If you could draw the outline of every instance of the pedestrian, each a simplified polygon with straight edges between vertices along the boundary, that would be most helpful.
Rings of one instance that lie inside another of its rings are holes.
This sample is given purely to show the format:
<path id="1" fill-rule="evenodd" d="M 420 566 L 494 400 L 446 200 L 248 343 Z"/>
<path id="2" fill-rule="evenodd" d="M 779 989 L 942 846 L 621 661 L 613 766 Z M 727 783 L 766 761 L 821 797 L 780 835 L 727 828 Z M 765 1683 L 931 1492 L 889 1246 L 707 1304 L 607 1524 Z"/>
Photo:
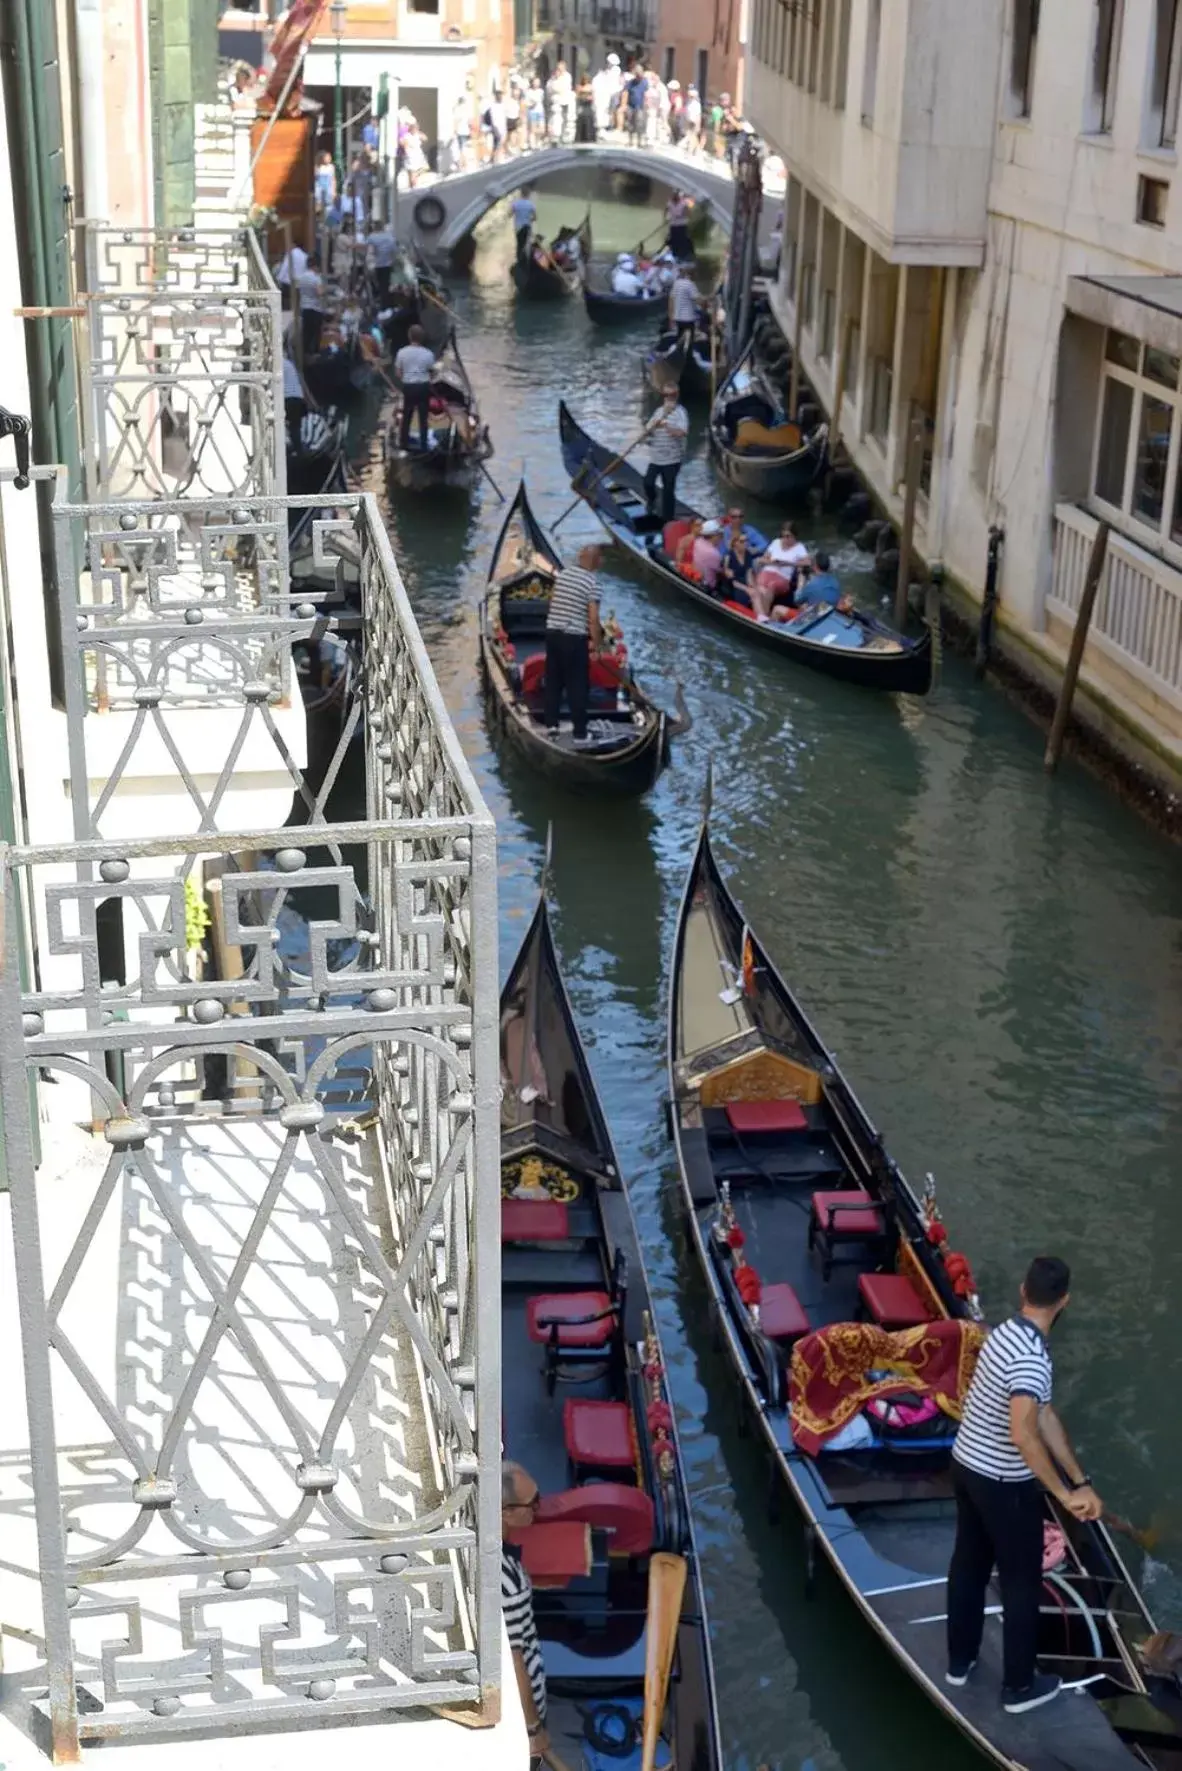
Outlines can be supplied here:
<path id="1" fill-rule="evenodd" d="M 573 96 L 573 83 L 565 61 L 559 60 L 548 84 L 547 93 L 549 102 L 551 135 L 553 140 L 560 144 L 567 140 L 571 122 L 571 112 Z"/>
<path id="2" fill-rule="evenodd" d="M 503 102 L 505 122 L 505 156 L 509 157 L 517 154 L 521 149 L 522 88 L 516 78 L 511 78 Z"/>
<path id="3" fill-rule="evenodd" d="M 426 346 L 424 328 L 416 324 L 409 328 L 408 342 L 395 356 L 393 367 L 395 379 L 402 392 L 402 406 L 398 448 L 405 452 L 409 447 L 411 421 L 417 415 L 419 422 L 420 447 L 425 450 L 428 446 L 429 403 L 431 379 L 435 363 L 434 353 Z"/>
<path id="4" fill-rule="evenodd" d="M 599 592 L 594 575 L 602 560 L 602 547 L 593 544 L 580 549 L 577 564 L 564 566 L 556 576 L 551 593 L 546 629 L 546 657 L 544 691 L 544 722 L 548 733 L 558 734 L 564 694 L 571 718 L 573 743 L 585 745 L 588 735 L 587 723 L 590 677 L 589 641 L 598 652 L 604 643 L 599 614 Z"/>
<path id="5" fill-rule="evenodd" d="M 512 199 L 511 206 L 512 217 L 516 235 L 516 255 L 518 264 L 525 262 L 533 229 L 537 219 L 537 210 L 532 198 L 533 186 L 527 185 Z"/>
<path id="6" fill-rule="evenodd" d="M 692 260 L 695 255 L 689 232 L 689 224 L 693 202 L 683 191 L 675 190 L 666 205 L 665 216 L 668 227 L 667 246 L 678 261 Z"/>
<path id="7" fill-rule="evenodd" d="M 580 80 L 575 92 L 575 142 L 582 144 L 593 144 L 596 139 L 596 119 L 594 95 L 592 83 L 585 74 Z"/>
<path id="8" fill-rule="evenodd" d="M 404 158 L 408 187 L 414 189 L 420 177 L 428 168 L 428 159 L 425 142 L 417 122 L 412 120 L 407 129 L 403 144 Z"/>
<path id="9" fill-rule="evenodd" d="M 524 1566 L 520 1549 L 511 1541 L 513 1534 L 528 1528 L 534 1521 L 539 1498 L 538 1483 L 518 1464 L 504 1460 L 501 1473 L 502 1551 L 501 1590 L 503 1615 L 513 1661 L 516 1682 L 527 1727 L 530 1761 L 542 1759 L 551 1745 L 546 1728 L 547 1700 L 545 1672 L 534 1612 L 532 1581 Z"/>
<path id="10" fill-rule="evenodd" d="M 370 234 L 368 242 L 369 260 L 372 271 L 375 292 L 380 307 L 384 309 L 388 305 L 393 267 L 397 254 L 397 241 L 389 224 L 383 223 Z"/>
<path id="11" fill-rule="evenodd" d="M 301 423 L 307 411 L 306 392 L 296 363 L 291 353 L 291 338 L 284 343 L 282 366 L 285 416 L 289 446 L 298 446 Z"/>
<path id="12" fill-rule="evenodd" d="M 331 153 L 323 150 L 318 158 L 314 178 L 314 191 L 316 206 L 321 213 L 325 212 L 330 208 L 336 197 L 336 174 Z"/>
<path id="13" fill-rule="evenodd" d="M 650 70 L 647 75 L 643 100 L 643 132 L 645 145 L 652 146 L 658 142 L 663 89 L 663 84 L 654 70 Z"/>
<path id="14" fill-rule="evenodd" d="M 716 157 L 722 157 L 723 150 L 722 125 L 725 105 L 729 103 L 729 94 L 723 94 L 720 99 L 716 100 L 709 105 L 707 116 L 708 151 Z"/>
<path id="15" fill-rule="evenodd" d="M 980 1651 L 985 1621 L 985 1595 L 994 1566 L 998 1569 L 1003 1611 L 1003 1708 L 1020 1715 L 1056 1697 L 1061 1679 L 1037 1671 L 1036 1660 L 1043 1575 L 1045 1492 L 1078 1521 L 1097 1520 L 1104 1510 L 1051 1404 L 1053 1372 L 1047 1337 L 1069 1302 L 1070 1275 L 1067 1263 L 1054 1256 L 1038 1256 L 1031 1263 L 1020 1289 L 1020 1310 L 991 1332 L 979 1356 L 952 1451 L 952 1471 L 957 1513 L 956 1537 L 947 1583 L 948 1684 L 962 1688 L 972 1676 Z"/>
<path id="16" fill-rule="evenodd" d="M 380 137 L 378 124 L 371 114 L 362 127 L 361 135 L 363 144 L 372 154 L 376 155 L 379 145 Z"/>
<path id="17" fill-rule="evenodd" d="M 536 76 L 531 79 L 526 96 L 526 118 L 527 146 L 532 149 L 542 145 L 545 128 L 545 93 L 540 81 Z"/>
<path id="18" fill-rule="evenodd" d="M 472 104 L 470 91 L 466 89 L 456 101 L 453 110 L 453 133 L 455 162 L 459 170 L 467 170 L 470 164 L 472 125 Z"/>
<path id="19" fill-rule="evenodd" d="M 293 243 L 280 260 L 275 274 L 281 295 L 281 306 L 285 309 L 290 307 L 291 286 L 307 267 L 308 256 L 302 247 Z"/>
<path id="20" fill-rule="evenodd" d="M 663 388 L 661 405 L 645 428 L 645 435 L 650 439 L 648 446 L 649 460 L 643 481 L 648 515 L 654 516 L 658 481 L 662 489 L 661 521 L 666 524 L 674 519 L 676 505 L 675 488 L 688 437 L 689 421 L 685 408 L 680 404 L 678 387 L 674 384 Z"/>
<path id="21" fill-rule="evenodd" d="M 691 84 L 687 89 L 684 111 L 683 145 L 688 155 L 695 156 L 699 153 L 701 145 L 702 111 L 701 98 L 695 85 Z"/>
<path id="22" fill-rule="evenodd" d="M 307 258 L 304 267 L 295 280 L 299 295 L 302 350 L 305 361 L 320 350 L 324 311 L 324 287 L 319 268 L 319 256 L 314 254 Z"/>
<path id="23" fill-rule="evenodd" d="M 681 146 L 685 131 L 685 99 L 679 82 L 675 79 L 668 82 L 669 107 L 668 126 L 672 146 Z"/>
<path id="24" fill-rule="evenodd" d="M 607 56 L 604 68 L 595 74 L 591 82 L 597 130 L 602 134 L 611 126 L 616 103 L 622 84 L 619 56 L 613 53 Z"/>
<path id="25" fill-rule="evenodd" d="M 491 143 L 491 158 L 494 163 L 503 158 L 507 133 L 507 117 L 504 103 L 500 95 L 494 91 L 490 96 L 486 112 Z"/>
<path id="26" fill-rule="evenodd" d="M 643 64 L 637 63 L 627 86 L 627 125 L 629 145 L 638 147 L 644 137 L 645 101 L 647 89 L 647 80 Z"/>

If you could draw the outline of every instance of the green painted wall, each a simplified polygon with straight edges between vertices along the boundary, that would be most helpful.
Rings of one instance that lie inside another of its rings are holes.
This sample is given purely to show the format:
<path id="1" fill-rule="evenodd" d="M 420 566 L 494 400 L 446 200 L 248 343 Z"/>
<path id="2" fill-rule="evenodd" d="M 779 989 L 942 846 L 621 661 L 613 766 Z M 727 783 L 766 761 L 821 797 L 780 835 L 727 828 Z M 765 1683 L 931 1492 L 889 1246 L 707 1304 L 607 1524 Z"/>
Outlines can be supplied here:
<path id="1" fill-rule="evenodd" d="M 194 103 L 211 101 L 216 97 L 217 0 L 149 0 L 148 11 L 156 221 L 159 225 L 176 226 L 192 220 L 195 194 L 194 144 Z"/>

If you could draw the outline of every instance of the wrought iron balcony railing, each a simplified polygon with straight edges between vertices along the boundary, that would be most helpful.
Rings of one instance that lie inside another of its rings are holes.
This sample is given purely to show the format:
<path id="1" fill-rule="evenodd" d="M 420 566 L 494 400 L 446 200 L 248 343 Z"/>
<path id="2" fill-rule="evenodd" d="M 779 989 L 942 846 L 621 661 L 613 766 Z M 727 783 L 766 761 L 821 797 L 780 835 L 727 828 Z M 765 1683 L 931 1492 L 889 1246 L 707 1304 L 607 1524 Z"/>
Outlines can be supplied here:
<path id="1" fill-rule="evenodd" d="M 0 976 L 0 1088 L 10 1189 L 30 1451 L 0 1522 L 0 1559 L 26 1576 L 22 1639 L 45 1646 L 5 1670 L 25 1696 L 25 1725 L 64 1760 L 84 1741 L 323 1722 L 432 1704 L 493 1701 L 499 1688 L 499 1251 L 496 870 L 494 828 L 457 744 L 372 498 L 348 498 L 316 528 L 317 583 L 295 592 L 273 565 L 293 501 L 185 502 L 195 557 L 210 564 L 201 643 L 245 652 L 222 686 L 252 719 L 271 705 L 246 642 L 269 621 L 276 661 L 302 636 L 357 631 L 325 598 L 345 588 L 360 606 L 360 687 L 314 780 L 291 764 L 294 823 L 227 834 L 220 797 L 194 790 L 203 767 L 183 689 L 171 687 L 166 658 L 187 624 L 147 574 L 116 563 L 92 574 L 66 679 L 76 843 L 9 848 L 0 854 L 4 955 Z M 119 779 L 96 797 L 88 739 L 98 650 L 152 695 L 136 703 L 193 796 L 193 818 L 171 837 L 103 835 Z M 86 509 L 57 513 L 63 543 L 72 524 L 117 562 L 124 537 L 173 533 Z M 324 811 L 332 784 L 363 747 L 364 819 L 330 823 Z M 257 591 L 251 614 L 239 613 L 219 565 L 225 545 Z M 38 1156 L 30 1095 L 51 1077 L 58 1110 Z M 217 781 L 233 780 L 233 745 Z"/>

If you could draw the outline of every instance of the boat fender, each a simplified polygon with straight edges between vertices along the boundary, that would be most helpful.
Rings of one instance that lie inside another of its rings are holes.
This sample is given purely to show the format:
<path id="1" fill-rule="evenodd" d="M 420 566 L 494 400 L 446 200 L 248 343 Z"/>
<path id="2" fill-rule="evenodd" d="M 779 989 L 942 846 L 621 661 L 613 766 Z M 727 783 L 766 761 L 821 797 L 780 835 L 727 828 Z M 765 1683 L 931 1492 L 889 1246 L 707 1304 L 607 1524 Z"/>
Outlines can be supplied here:
<path id="1" fill-rule="evenodd" d="M 437 232 L 444 224 L 447 218 L 447 211 L 442 201 L 436 195 L 428 194 L 419 199 L 413 210 L 413 218 L 417 226 L 425 232 Z"/>

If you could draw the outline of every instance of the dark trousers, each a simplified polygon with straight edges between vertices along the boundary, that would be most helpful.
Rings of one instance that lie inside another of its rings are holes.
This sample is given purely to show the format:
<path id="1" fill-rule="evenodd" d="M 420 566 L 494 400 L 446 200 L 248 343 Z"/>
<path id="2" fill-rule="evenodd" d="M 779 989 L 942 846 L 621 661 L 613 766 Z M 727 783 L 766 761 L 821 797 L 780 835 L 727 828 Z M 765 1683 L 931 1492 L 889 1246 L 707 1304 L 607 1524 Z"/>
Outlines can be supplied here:
<path id="1" fill-rule="evenodd" d="M 698 323 L 697 319 L 678 321 L 676 327 L 676 342 L 680 342 L 683 335 L 688 334 L 691 340 L 691 348 L 698 329 Z"/>
<path id="2" fill-rule="evenodd" d="M 1044 1503 L 1042 1485 L 1034 1479 L 1003 1483 L 967 1470 L 954 1461 L 952 1467 L 957 1509 L 957 1533 L 947 1581 L 948 1655 L 952 1665 L 966 1666 L 978 1657 L 983 1633 L 986 1592 L 994 1565 L 998 1570 L 1003 1608 L 1004 1686 L 1012 1691 L 1028 1688 L 1035 1674 L 1042 1567 Z"/>
<path id="3" fill-rule="evenodd" d="M 647 507 L 651 514 L 655 509 L 657 484 L 659 480 L 662 488 L 662 499 L 661 516 L 663 522 L 673 521 L 675 513 L 675 490 L 680 462 L 659 464 L 650 462 L 644 475 L 644 487 Z"/>
<path id="4" fill-rule="evenodd" d="M 375 266 L 373 274 L 375 288 L 377 297 L 383 308 L 388 304 L 393 266 Z"/>
<path id="5" fill-rule="evenodd" d="M 322 312 L 302 306 L 300 316 L 303 349 L 306 357 L 319 352 L 323 322 Z"/>
<path id="6" fill-rule="evenodd" d="M 428 417 L 430 393 L 430 383 L 408 383 L 403 389 L 402 407 L 399 440 L 399 446 L 405 450 L 409 445 L 412 418 L 418 416 L 420 446 L 426 450 L 428 434 Z"/>
<path id="7" fill-rule="evenodd" d="M 301 397 L 288 396 L 284 399 L 285 415 L 291 445 L 298 447 L 300 439 L 300 427 L 307 410 L 306 401 Z"/>
<path id="8" fill-rule="evenodd" d="M 516 255 L 518 263 L 523 263 L 527 259 L 529 242 L 531 237 L 531 224 L 527 223 L 516 230 Z"/>
<path id="9" fill-rule="evenodd" d="M 687 224 L 677 223 L 670 226 L 668 241 L 669 248 L 677 259 L 683 261 L 693 259 L 695 255 Z"/>
<path id="10" fill-rule="evenodd" d="M 581 738 L 587 736 L 587 715 L 589 692 L 589 656 L 587 635 L 551 629 L 546 636 L 546 658 L 544 704 L 544 724 L 551 729 L 558 728 L 564 690 L 571 716 L 574 737 Z"/>

